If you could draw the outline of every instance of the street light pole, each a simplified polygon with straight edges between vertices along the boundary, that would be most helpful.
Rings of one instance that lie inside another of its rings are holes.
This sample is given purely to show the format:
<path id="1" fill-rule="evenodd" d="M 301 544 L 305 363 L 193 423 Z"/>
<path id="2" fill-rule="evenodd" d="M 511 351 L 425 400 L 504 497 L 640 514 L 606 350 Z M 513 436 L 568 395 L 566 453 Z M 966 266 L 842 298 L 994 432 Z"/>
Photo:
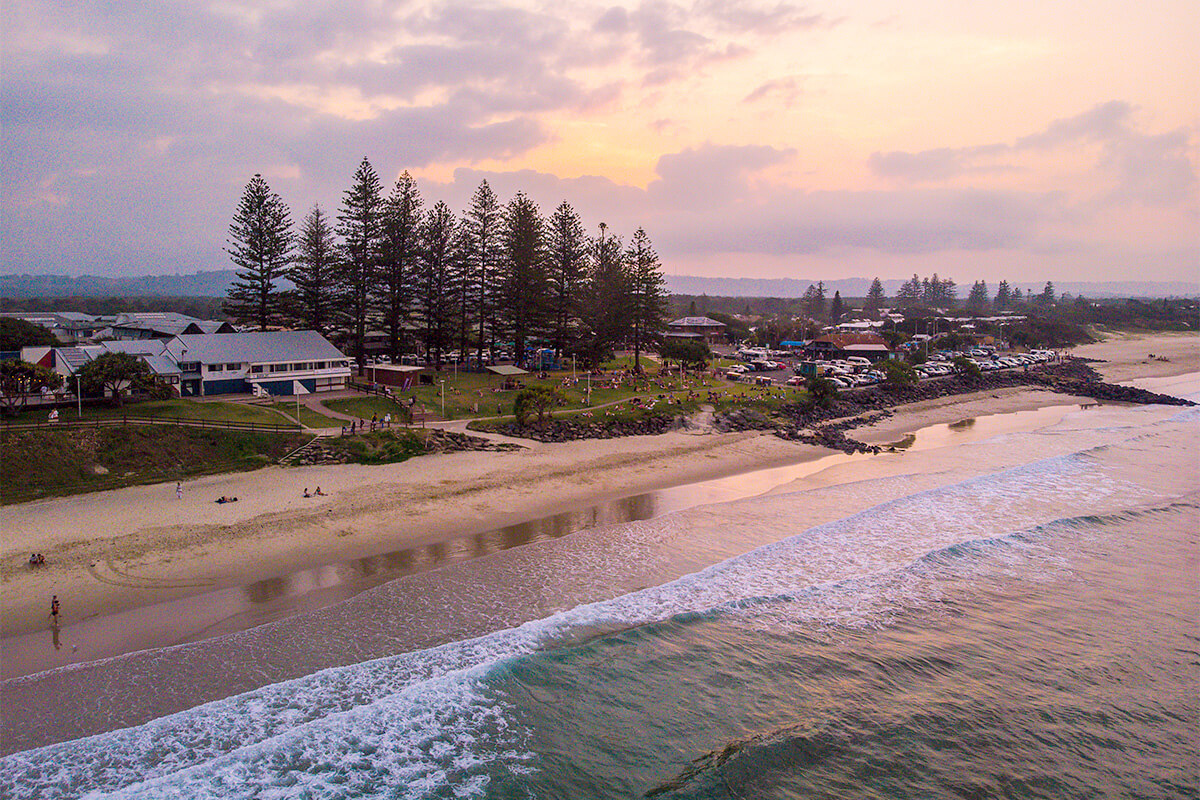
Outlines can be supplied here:
<path id="1" fill-rule="evenodd" d="M 77 370 L 74 374 L 76 379 L 77 387 L 77 409 L 80 420 L 82 416 L 81 382 L 79 373 Z"/>
<path id="2" fill-rule="evenodd" d="M 444 379 L 439 381 L 440 382 L 441 398 L 441 415 L 444 421 L 445 417 L 445 399 L 444 386 L 445 382 Z"/>

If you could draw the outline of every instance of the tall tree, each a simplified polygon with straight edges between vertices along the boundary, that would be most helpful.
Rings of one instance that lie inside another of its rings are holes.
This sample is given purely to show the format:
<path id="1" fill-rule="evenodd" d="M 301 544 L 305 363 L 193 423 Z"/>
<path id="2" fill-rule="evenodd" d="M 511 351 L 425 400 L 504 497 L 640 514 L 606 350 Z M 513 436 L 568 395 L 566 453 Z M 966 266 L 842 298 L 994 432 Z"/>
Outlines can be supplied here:
<path id="1" fill-rule="evenodd" d="M 1001 280 L 998 287 L 997 293 L 995 297 L 994 304 L 995 308 L 999 310 L 1005 310 L 1011 305 L 1012 297 L 1010 287 L 1006 280 Z"/>
<path id="2" fill-rule="evenodd" d="M 549 220 L 548 241 L 548 270 L 554 345 L 556 359 L 568 348 L 570 318 L 576 313 L 586 275 L 588 248 L 588 240 L 578 216 L 568 202 L 562 201 Z"/>
<path id="3" fill-rule="evenodd" d="M 260 174 L 255 174 L 246 187 L 229 228 L 229 239 L 225 249 L 238 270 L 235 279 L 229 288 L 223 310 L 238 322 L 256 324 L 261 331 L 279 320 L 282 308 L 282 296 L 275 283 L 283 276 L 290 262 L 293 244 L 292 226 L 289 209 L 280 197 L 272 191 Z"/>
<path id="4" fill-rule="evenodd" d="M 877 276 L 873 281 L 869 289 L 864 310 L 873 315 L 878 314 L 884 307 L 886 301 L 886 297 L 883 286 L 879 278 Z"/>
<path id="5" fill-rule="evenodd" d="M 423 336 L 427 356 L 432 359 L 436 367 L 440 369 L 446 349 L 452 337 L 454 317 L 458 299 L 461 251 L 460 231 L 452 211 L 444 202 L 440 202 L 427 212 L 421 227 L 421 252 L 422 265 L 418 291 L 418 300 L 424 321 Z"/>
<path id="6" fill-rule="evenodd" d="M 586 329 L 585 338 L 577 346 L 577 352 L 588 366 L 594 366 L 604 360 L 627 333 L 631 324 L 630 281 L 620 239 L 607 234 L 607 226 L 601 223 L 599 236 L 591 242 L 590 267 L 586 291 L 586 300 L 579 309 Z"/>
<path id="7" fill-rule="evenodd" d="M 537 205 L 525 193 L 518 193 L 505 207 L 502 229 L 503 276 L 499 287 L 500 313 L 505 329 L 513 338 L 515 359 L 518 365 L 526 364 L 526 347 L 531 337 L 540 331 L 544 319 L 546 306 L 546 247 L 544 223 Z"/>
<path id="8" fill-rule="evenodd" d="M 922 285 L 921 280 L 915 273 L 912 279 L 904 283 L 900 288 L 896 297 L 898 304 L 903 308 L 911 308 L 920 304 L 922 296 Z"/>
<path id="9" fill-rule="evenodd" d="M 1042 292 L 1037 297 L 1038 304 L 1044 307 L 1048 308 L 1054 305 L 1056 298 L 1056 294 L 1052 281 L 1047 281 Z"/>
<path id="10" fill-rule="evenodd" d="M 471 206 L 464 215 L 464 225 L 469 292 L 474 295 L 475 317 L 478 327 L 477 358 L 481 369 L 485 344 L 494 359 L 495 353 L 495 307 L 501 251 L 502 210 L 494 193 L 485 179 L 480 185 L 473 196 Z"/>
<path id="11" fill-rule="evenodd" d="M 338 296 L 336 278 L 338 253 L 336 240 L 328 217 L 317 204 L 303 220 L 299 234 L 296 258 L 287 276 L 297 288 L 294 294 L 294 311 L 298 320 L 303 327 L 325 334 L 329 330 L 336 315 Z"/>
<path id="12" fill-rule="evenodd" d="M 978 316 L 985 312 L 989 298 L 986 283 L 982 280 L 974 282 L 967 299 L 967 311 L 971 314 Z"/>
<path id="13" fill-rule="evenodd" d="M 381 311 L 384 327 L 388 335 L 389 353 L 393 363 L 398 363 L 403 332 L 410 319 L 410 310 L 420 267 L 420 230 L 422 222 L 422 200 L 415 182 L 406 170 L 396 182 L 390 194 L 382 206 L 381 241 L 378 276 L 375 286 L 375 301 Z"/>
<path id="14" fill-rule="evenodd" d="M 659 258 L 643 228 L 639 227 L 633 236 L 626 252 L 626 260 L 628 265 L 631 303 L 632 341 L 634 352 L 634 372 L 641 373 L 640 354 L 643 347 L 660 342 L 666 325 L 667 302 L 668 296 Z"/>
<path id="15" fill-rule="evenodd" d="M 805 312 L 808 316 L 815 318 L 823 317 L 826 309 L 825 294 L 823 282 L 819 282 L 816 286 L 810 284 L 803 297 Z"/>
<path id="16" fill-rule="evenodd" d="M 839 291 L 836 291 L 830 307 L 830 317 L 831 323 L 835 325 L 839 323 L 844 313 L 844 304 Z"/>
<path id="17" fill-rule="evenodd" d="M 337 231 L 343 240 L 339 276 L 343 289 L 344 309 L 350 321 L 354 355 L 361 372 L 364 361 L 364 343 L 367 319 L 372 308 L 372 287 L 376 280 L 382 245 L 382 189 L 379 177 L 365 156 L 353 176 L 351 187 L 344 192 Z"/>

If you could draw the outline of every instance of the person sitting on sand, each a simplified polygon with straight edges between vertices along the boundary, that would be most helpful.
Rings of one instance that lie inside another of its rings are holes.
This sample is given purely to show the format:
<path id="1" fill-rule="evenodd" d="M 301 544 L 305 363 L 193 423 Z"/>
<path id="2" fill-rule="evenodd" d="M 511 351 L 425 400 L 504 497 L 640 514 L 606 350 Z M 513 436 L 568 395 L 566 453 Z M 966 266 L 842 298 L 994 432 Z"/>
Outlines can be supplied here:
<path id="1" fill-rule="evenodd" d="M 323 492 L 319 486 L 317 486 L 315 491 L 315 495 L 318 496 L 326 496 L 326 493 Z"/>
<path id="2" fill-rule="evenodd" d="M 309 491 L 307 487 L 305 487 L 303 493 L 304 498 L 308 498 L 312 496 Z"/>

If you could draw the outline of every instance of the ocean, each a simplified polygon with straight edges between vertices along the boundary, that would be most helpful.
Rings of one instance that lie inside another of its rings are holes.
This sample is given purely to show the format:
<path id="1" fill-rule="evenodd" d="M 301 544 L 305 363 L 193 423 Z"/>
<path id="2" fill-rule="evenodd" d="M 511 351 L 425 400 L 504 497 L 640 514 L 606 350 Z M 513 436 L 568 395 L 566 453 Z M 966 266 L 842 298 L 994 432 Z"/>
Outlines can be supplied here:
<path id="1" fill-rule="evenodd" d="M 1196 409 L 1106 406 L 1049 410 L 1025 426 L 980 419 L 918 436 L 904 454 L 839 461 L 759 495 L 715 502 L 549 538 L 392 580 L 331 607 L 246 631 L 8 681 L 6 699 L 58 691 L 64 702 L 0 760 L 0 797 L 493 798 L 1200 798 L 1200 468 Z M 1147 388 L 1200 400 L 1200 375 L 1148 383 Z"/>

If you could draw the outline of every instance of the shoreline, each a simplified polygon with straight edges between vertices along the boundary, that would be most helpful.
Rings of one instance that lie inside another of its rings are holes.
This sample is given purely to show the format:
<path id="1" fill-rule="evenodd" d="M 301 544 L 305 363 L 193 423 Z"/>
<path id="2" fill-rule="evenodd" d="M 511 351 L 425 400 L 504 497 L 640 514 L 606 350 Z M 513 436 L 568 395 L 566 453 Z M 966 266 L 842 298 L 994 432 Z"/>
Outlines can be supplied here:
<path id="1" fill-rule="evenodd" d="M 492 529 L 630 495 L 818 459 L 837 451 L 783 441 L 772 435 L 752 432 L 699 435 L 675 432 L 661 435 L 547 444 L 516 452 L 457 453 L 422 457 L 395 465 L 280 468 L 209 476 L 185 483 L 183 500 L 176 500 L 172 484 L 157 484 L 8 506 L 9 530 L 2 536 L 0 637 L 46 629 L 49 595 L 58 594 L 64 605 L 64 628 L 88 618 L 148 606 L 333 563 Z M 895 408 L 893 416 L 856 430 L 855 436 L 871 444 L 888 444 L 919 428 L 987 414 L 1005 413 L 1073 402 L 1071 396 L 1020 387 L 929 400 Z M 1200 336 L 1120 337 L 1074 349 L 1074 354 L 1107 361 L 1093 365 L 1111 382 L 1178 374 L 1200 370 Z M 32 571 L 25 564 L 29 552 L 45 552 L 50 564 Z M 303 499 L 304 486 L 321 486 L 331 497 Z M 224 494 L 241 497 L 237 504 L 215 505 L 211 499 Z M 1149 361 L 1148 352 L 1169 353 L 1170 362 Z"/>

